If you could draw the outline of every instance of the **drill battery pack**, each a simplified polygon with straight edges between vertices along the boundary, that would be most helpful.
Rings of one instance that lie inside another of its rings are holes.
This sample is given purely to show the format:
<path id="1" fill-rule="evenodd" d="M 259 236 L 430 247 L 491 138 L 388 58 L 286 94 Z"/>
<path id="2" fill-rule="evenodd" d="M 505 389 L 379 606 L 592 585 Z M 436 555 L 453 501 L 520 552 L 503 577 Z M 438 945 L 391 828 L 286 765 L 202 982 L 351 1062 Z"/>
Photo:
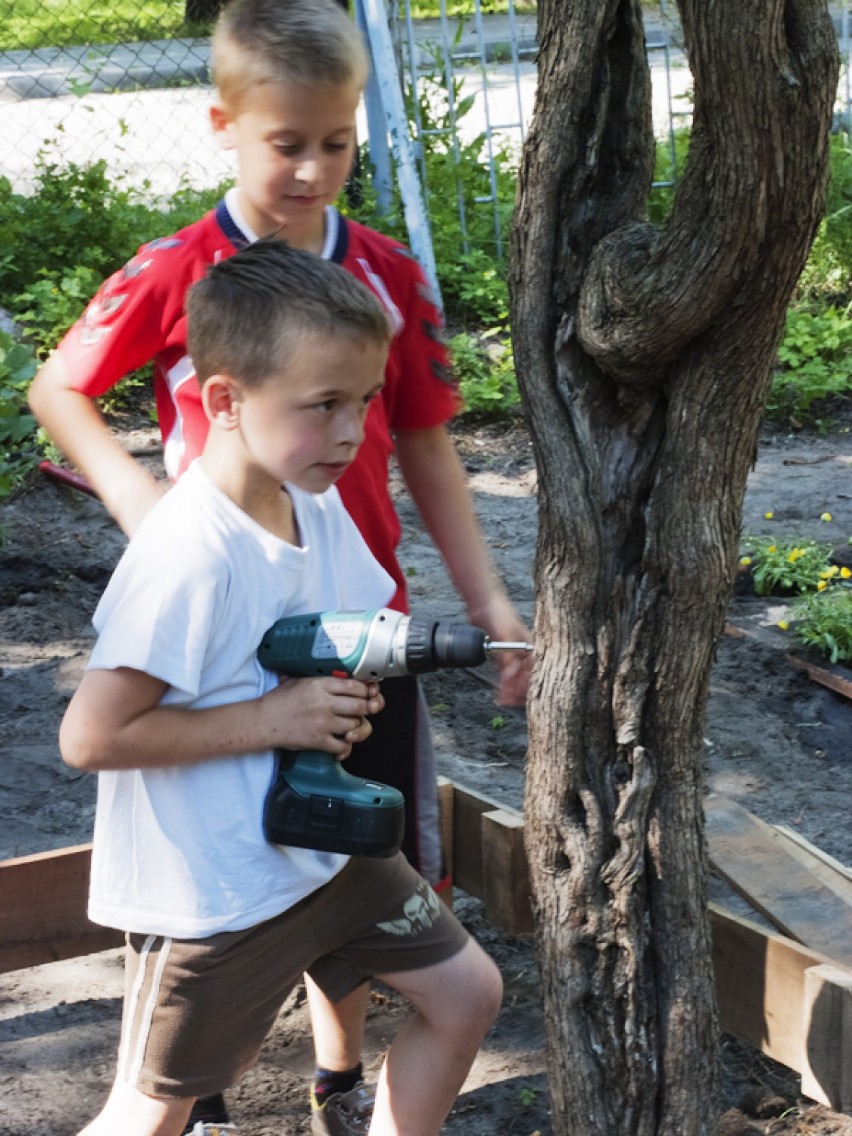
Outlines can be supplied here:
<path id="1" fill-rule="evenodd" d="M 265 838 L 271 843 L 317 850 L 380 858 L 392 856 L 400 849 L 404 831 L 404 802 L 402 794 L 392 787 L 345 774 L 331 755 L 317 751 L 311 753 L 308 762 L 301 753 L 297 775 L 289 776 L 288 755 L 279 753 L 276 762 L 276 772 L 264 803 L 263 826 Z"/>

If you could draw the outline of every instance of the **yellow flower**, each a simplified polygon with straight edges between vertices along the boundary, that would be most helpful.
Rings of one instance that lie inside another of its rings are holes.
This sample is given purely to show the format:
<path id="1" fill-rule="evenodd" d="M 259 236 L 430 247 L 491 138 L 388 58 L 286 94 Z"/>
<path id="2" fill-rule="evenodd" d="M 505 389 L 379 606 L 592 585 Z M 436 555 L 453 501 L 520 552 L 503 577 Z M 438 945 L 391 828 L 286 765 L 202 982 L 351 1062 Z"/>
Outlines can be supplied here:
<path id="1" fill-rule="evenodd" d="M 752 562 L 752 558 L 749 556 L 744 556 L 739 561 L 740 565 L 745 567 L 749 566 Z"/>
<path id="2" fill-rule="evenodd" d="M 786 620 L 779 620 L 776 625 L 780 630 L 787 631 L 789 628 L 789 622 Z"/>
<path id="3" fill-rule="evenodd" d="M 797 547 L 794 547 L 787 556 L 787 561 L 791 564 L 793 564 L 804 555 L 804 550 Z"/>
<path id="4" fill-rule="evenodd" d="M 839 568 L 835 565 L 820 573 L 820 579 L 829 580 L 839 574 Z"/>
<path id="5" fill-rule="evenodd" d="M 820 516 L 820 521 L 825 522 L 831 522 L 833 518 L 831 512 L 823 512 Z"/>
<path id="6" fill-rule="evenodd" d="M 767 552 L 770 553 L 775 553 L 777 550 L 777 546 L 773 544 L 769 546 L 768 545 Z"/>
<path id="7" fill-rule="evenodd" d="M 852 572 L 849 568 L 844 566 L 840 570 L 840 577 L 843 579 L 848 579 L 852 576 Z"/>
<path id="8" fill-rule="evenodd" d="M 764 519 L 770 520 L 774 518 L 774 512 L 772 511 L 768 511 L 764 513 Z"/>
<path id="9" fill-rule="evenodd" d="M 827 580 L 823 579 L 820 579 L 817 585 L 817 591 L 821 592 L 827 588 L 828 584 Z"/>

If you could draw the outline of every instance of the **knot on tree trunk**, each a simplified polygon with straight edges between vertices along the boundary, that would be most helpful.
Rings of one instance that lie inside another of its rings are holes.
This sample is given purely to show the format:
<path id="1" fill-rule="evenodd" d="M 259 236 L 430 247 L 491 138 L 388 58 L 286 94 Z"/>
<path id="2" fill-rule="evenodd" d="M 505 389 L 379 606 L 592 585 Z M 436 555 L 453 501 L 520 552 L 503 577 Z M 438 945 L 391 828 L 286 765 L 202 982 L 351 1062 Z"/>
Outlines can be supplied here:
<path id="1" fill-rule="evenodd" d="M 679 269 L 673 272 L 670 256 L 661 257 L 661 233 L 654 225 L 637 221 L 620 226 L 600 241 L 592 252 L 579 294 L 576 329 L 579 342 L 601 370 L 629 389 L 646 394 L 662 385 L 668 363 L 679 356 L 685 344 L 707 325 L 707 309 L 695 303 L 694 286 L 684 289 L 684 273 Z"/>

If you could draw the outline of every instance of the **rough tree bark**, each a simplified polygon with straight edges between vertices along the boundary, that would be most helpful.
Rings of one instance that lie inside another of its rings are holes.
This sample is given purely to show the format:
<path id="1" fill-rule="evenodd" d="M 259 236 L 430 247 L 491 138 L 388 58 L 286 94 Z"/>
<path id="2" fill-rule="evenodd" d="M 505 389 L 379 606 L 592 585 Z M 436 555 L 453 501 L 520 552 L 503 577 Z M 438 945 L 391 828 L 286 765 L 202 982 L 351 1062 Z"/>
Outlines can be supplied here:
<path id="1" fill-rule="evenodd" d="M 639 0 L 539 0 L 539 84 L 533 122 L 524 153 L 512 241 L 512 320 L 516 366 L 537 455 L 540 483 L 535 666 L 529 709 L 530 737 L 525 826 L 543 984 L 554 1131 L 561 1136 L 708 1136 L 717 1129 L 716 1014 L 705 907 L 701 745 L 709 672 L 732 586 L 742 505 L 786 308 L 822 212 L 839 51 L 823 0 L 680 0 L 685 49 L 695 80 L 694 122 L 689 157 L 669 223 L 658 231 L 643 220 L 654 158 L 648 74 Z"/>

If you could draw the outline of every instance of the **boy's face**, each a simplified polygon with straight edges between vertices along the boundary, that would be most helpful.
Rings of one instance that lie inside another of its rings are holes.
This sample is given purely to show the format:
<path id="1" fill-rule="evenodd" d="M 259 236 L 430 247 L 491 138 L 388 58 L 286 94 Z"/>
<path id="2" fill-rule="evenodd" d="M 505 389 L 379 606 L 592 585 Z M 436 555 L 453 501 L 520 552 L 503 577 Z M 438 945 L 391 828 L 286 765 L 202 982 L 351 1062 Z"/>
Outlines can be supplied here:
<path id="1" fill-rule="evenodd" d="M 362 90 L 357 84 L 342 86 L 286 84 L 261 86 L 247 95 L 233 112 L 218 104 L 211 109 L 212 124 L 225 147 L 236 151 L 239 170 L 240 203 L 250 227 L 261 237 L 278 233 L 295 247 L 321 252 L 324 235 L 324 209 L 337 198 L 351 170 L 356 139 L 355 117 Z"/>
<path id="2" fill-rule="evenodd" d="M 371 402 L 383 387 L 388 346 L 372 340 L 343 335 L 322 339 L 308 336 L 284 374 L 270 377 L 258 387 L 249 389 L 236 385 L 236 440 L 245 474 L 244 484 L 278 486 L 287 481 L 311 493 L 322 493 L 341 477 L 354 459 L 364 435 L 364 422 Z"/>

